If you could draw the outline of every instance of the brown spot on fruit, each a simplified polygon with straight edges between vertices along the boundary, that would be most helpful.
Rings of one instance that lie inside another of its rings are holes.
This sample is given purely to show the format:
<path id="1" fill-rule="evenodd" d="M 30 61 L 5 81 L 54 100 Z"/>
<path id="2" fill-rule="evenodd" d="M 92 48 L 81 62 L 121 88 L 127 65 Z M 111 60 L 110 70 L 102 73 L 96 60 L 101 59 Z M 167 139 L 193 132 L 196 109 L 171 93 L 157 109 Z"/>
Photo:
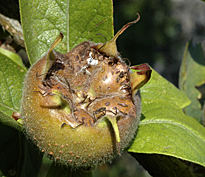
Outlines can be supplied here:
<path id="1" fill-rule="evenodd" d="M 117 104 L 123 107 L 128 107 L 128 105 L 123 103 L 119 103 Z"/>
<path id="2" fill-rule="evenodd" d="M 106 102 L 105 105 L 108 106 L 110 105 L 110 102 Z"/>
<path id="3" fill-rule="evenodd" d="M 61 163 L 68 166 L 73 166 L 74 168 L 95 166 L 107 162 L 111 162 L 115 157 L 120 155 L 131 143 L 135 135 L 138 125 L 141 113 L 140 103 L 141 103 L 139 95 L 136 91 L 138 87 L 136 80 L 137 75 L 132 75 L 132 83 L 130 79 L 131 72 L 130 67 L 125 64 L 116 49 L 115 42 L 118 36 L 131 24 L 137 21 L 126 24 L 118 34 L 110 41 L 104 44 L 98 44 L 88 41 L 83 42 L 66 54 L 62 54 L 53 50 L 56 45 L 61 41 L 62 34 L 57 38 L 45 56 L 34 64 L 30 69 L 25 79 L 21 110 L 21 114 L 24 121 L 25 132 L 39 147 L 43 151 L 52 159 L 58 159 L 57 163 Z M 133 94 L 132 85 L 135 90 L 135 94 Z"/>
<path id="4" fill-rule="evenodd" d="M 12 115 L 13 118 L 17 121 L 21 116 L 21 114 L 17 112 L 13 112 Z"/>

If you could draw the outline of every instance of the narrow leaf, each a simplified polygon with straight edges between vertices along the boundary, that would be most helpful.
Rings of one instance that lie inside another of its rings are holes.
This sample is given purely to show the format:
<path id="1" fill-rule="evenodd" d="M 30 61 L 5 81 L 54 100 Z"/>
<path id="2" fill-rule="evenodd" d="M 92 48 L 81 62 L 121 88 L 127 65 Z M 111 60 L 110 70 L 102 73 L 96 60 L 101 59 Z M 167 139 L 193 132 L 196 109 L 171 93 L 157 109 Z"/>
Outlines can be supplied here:
<path id="1" fill-rule="evenodd" d="M 183 92 L 177 89 L 177 88 L 167 81 L 154 71 L 153 70 L 151 80 L 141 89 L 142 105 L 142 117 L 143 119 L 140 124 L 137 136 L 129 150 L 129 152 L 152 154 L 162 154 L 171 156 L 175 157 L 192 162 L 205 166 L 205 131 L 204 127 L 192 118 L 184 114 L 181 109 L 188 105 L 190 101 L 186 97 Z"/>

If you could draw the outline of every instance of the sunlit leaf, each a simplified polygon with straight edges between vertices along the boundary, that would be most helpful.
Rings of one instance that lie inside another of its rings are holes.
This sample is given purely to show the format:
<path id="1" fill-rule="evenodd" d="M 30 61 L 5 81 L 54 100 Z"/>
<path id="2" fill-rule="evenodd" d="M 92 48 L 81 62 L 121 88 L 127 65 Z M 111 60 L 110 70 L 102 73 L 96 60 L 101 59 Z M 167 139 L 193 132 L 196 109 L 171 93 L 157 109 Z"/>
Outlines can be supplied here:
<path id="1" fill-rule="evenodd" d="M 62 53 L 66 53 L 74 47 L 80 43 L 86 40 L 92 40 L 95 42 L 105 42 L 105 39 L 101 36 L 95 36 L 100 33 L 105 36 L 108 41 L 113 37 L 113 22 L 112 17 L 113 13 L 112 8 L 112 1 L 96 0 L 89 0 L 85 1 L 77 0 L 49 0 L 45 1 L 37 0 L 20 0 L 20 5 L 21 19 L 23 30 L 25 42 L 30 61 L 32 64 L 43 56 L 50 46 L 54 40 L 59 34 L 61 32 L 65 35 L 64 39 L 61 43 L 56 49 L 58 51 Z"/>
<path id="2" fill-rule="evenodd" d="M 205 166 L 205 128 L 194 119 L 188 116 L 183 113 L 182 109 L 190 103 L 183 92 L 179 90 L 173 85 L 167 81 L 154 71 L 153 70 L 151 80 L 141 89 L 142 105 L 142 118 L 136 138 L 133 143 L 128 152 L 152 154 L 162 154 L 171 156 L 175 157 L 192 162 Z"/>

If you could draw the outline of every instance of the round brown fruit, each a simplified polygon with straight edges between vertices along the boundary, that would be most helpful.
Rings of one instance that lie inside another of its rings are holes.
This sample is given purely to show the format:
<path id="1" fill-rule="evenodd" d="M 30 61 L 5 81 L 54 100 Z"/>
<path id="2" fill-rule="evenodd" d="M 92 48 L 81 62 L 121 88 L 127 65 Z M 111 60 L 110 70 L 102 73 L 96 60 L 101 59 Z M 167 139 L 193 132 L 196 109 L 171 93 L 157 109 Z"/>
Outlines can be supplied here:
<path id="1" fill-rule="evenodd" d="M 25 132 L 36 144 L 41 150 L 53 160 L 59 163 L 76 168 L 81 167 L 88 167 L 112 161 L 112 159 L 121 154 L 131 143 L 136 133 L 141 114 L 141 110 L 140 106 L 141 102 L 136 85 L 139 85 L 140 81 L 136 81 L 131 72 L 130 68 L 124 63 L 115 49 L 111 50 L 107 53 L 107 48 L 114 47 L 116 38 L 111 43 L 101 44 L 96 44 L 89 41 L 83 42 L 66 54 L 62 54 L 52 50 L 62 39 L 62 34 L 60 34 L 51 47 L 47 54 L 30 68 L 25 79 L 21 108 L 21 116 L 23 120 Z"/>

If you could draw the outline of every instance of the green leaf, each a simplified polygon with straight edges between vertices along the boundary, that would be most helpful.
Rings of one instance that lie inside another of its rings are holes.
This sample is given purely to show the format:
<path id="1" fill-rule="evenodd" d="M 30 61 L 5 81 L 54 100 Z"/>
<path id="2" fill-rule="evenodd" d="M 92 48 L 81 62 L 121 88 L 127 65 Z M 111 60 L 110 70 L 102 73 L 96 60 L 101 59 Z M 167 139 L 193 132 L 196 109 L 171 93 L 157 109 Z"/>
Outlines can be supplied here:
<path id="1" fill-rule="evenodd" d="M 191 101 L 191 104 L 184 109 L 184 112 L 188 115 L 194 118 L 199 122 L 201 123 L 202 117 L 202 107 L 198 99 L 201 98 L 202 94 L 196 88 L 196 86 L 199 86 L 205 83 L 205 61 L 203 51 L 200 44 L 193 45 L 192 40 L 191 42 L 186 44 L 186 47 L 184 53 L 183 59 L 180 70 L 179 81 L 179 87 L 183 92 L 187 94 L 187 95 Z"/>
<path id="2" fill-rule="evenodd" d="M 166 102 L 166 103 L 176 107 L 183 108 L 189 105 L 190 104 L 190 100 L 187 98 L 186 94 L 181 91 L 178 89 L 171 83 L 158 74 L 157 72 L 153 70 L 153 73 L 151 74 L 151 78 L 149 82 L 144 86 L 140 89 L 143 96 L 142 99 L 143 103 L 147 104 L 150 103 L 154 103 L 159 105 L 158 102 Z"/>
<path id="3" fill-rule="evenodd" d="M 63 166 L 61 164 L 61 166 L 57 164 L 54 163 L 56 162 L 53 162 L 47 174 L 47 177 L 92 177 L 92 171 L 84 171 L 80 169 L 75 169 L 75 170 L 69 167 Z"/>
<path id="4" fill-rule="evenodd" d="M 6 50 L 2 48 L 0 48 L 0 54 L 5 55 L 6 56 L 12 60 L 17 64 L 26 70 L 26 69 L 22 61 L 22 58 L 18 55 L 15 53 L 8 50 Z"/>
<path id="5" fill-rule="evenodd" d="M 153 70 L 152 76 L 149 82 L 141 89 L 142 105 L 142 117 L 143 119 L 140 124 L 137 136 L 129 150 L 129 152 L 152 154 L 162 154 L 171 156 L 175 157 L 192 162 L 205 166 L 205 128 L 194 119 L 184 114 L 181 109 L 189 104 L 189 100 L 186 98 L 185 94 L 163 78 L 157 73 Z"/>
<path id="6" fill-rule="evenodd" d="M 25 68 L 19 60 L 19 56 L 13 53 L 12 55 L 8 55 L 8 53 L 3 53 L 1 49 L 0 56 L 0 91 L 1 89 L 0 96 L 0 122 L 1 122 L 12 127 L 18 129 L 22 129 L 19 125 L 11 116 L 13 112 L 19 112 L 20 107 L 20 103 L 22 92 L 22 87 L 24 78 L 26 73 L 26 69 Z M 8 58 L 11 57 L 13 58 Z"/>
<path id="7" fill-rule="evenodd" d="M 86 40 L 93 39 L 94 42 L 105 42 L 105 39 L 101 36 L 95 36 L 99 33 L 105 36 L 109 41 L 113 36 L 113 21 L 112 17 L 113 13 L 112 6 L 112 1 L 98 0 L 88 0 L 84 1 L 78 0 L 49 0 L 45 1 L 39 0 L 20 0 L 20 7 L 21 19 L 23 30 L 25 42 L 27 50 L 31 64 L 32 64 L 43 56 L 47 51 L 50 47 L 55 38 L 62 32 L 65 36 L 63 40 L 56 50 L 62 53 L 66 53 L 80 43 Z"/>

